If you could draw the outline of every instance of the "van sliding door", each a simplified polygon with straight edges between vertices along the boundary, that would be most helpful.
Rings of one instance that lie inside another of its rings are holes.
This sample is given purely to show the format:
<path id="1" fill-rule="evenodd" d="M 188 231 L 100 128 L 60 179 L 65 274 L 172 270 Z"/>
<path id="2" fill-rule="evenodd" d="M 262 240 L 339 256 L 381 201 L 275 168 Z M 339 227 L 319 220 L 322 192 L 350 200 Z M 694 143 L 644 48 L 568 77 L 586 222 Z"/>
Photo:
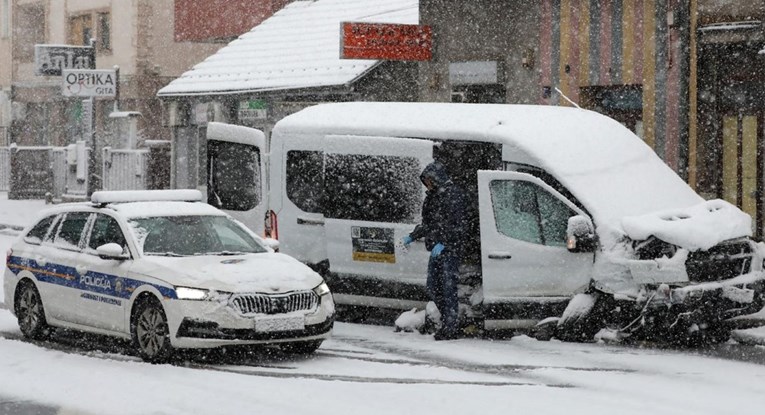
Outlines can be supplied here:
<path id="1" fill-rule="evenodd" d="M 263 235 L 265 214 L 267 207 L 267 196 L 265 174 L 266 140 L 264 133 L 259 130 L 240 126 L 211 122 L 207 128 L 207 199 L 208 203 L 226 212 L 244 224 L 259 235 Z"/>
<path id="2" fill-rule="evenodd" d="M 411 300 L 422 302 L 428 255 L 422 243 L 415 243 L 406 250 L 395 243 L 408 234 L 421 219 L 421 208 L 425 190 L 419 178 L 422 169 L 432 161 L 432 142 L 425 140 L 385 137 L 327 136 L 324 141 L 325 157 L 324 209 L 327 253 L 332 274 L 330 284 L 338 301 L 342 303 L 375 305 L 405 308 L 411 305 Z"/>

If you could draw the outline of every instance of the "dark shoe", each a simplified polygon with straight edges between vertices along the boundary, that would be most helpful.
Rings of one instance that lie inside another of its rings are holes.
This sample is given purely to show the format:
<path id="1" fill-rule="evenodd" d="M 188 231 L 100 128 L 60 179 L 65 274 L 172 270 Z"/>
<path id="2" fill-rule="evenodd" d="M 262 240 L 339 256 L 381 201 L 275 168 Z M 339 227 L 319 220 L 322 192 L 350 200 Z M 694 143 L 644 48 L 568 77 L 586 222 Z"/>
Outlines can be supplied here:
<path id="1" fill-rule="evenodd" d="M 452 331 L 440 330 L 436 332 L 434 336 L 434 340 L 438 341 L 447 340 L 453 340 L 461 338 L 459 334 L 460 333 Z"/>

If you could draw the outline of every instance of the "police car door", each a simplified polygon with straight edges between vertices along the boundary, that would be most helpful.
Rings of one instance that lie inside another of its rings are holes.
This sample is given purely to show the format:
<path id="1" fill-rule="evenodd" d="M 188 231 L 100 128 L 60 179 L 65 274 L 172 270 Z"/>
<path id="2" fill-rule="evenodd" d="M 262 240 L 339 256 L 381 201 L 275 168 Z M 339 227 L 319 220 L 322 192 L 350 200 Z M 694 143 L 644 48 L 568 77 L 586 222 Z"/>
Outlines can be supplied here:
<path id="1" fill-rule="evenodd" d="M 542 309 L 541 305 L 567 301 L 575 290 L 581 289 L 588 284 L 592 270 L 594 253 L 571 253 L 566 246 L 566 231 L 569 216 L 587 215 L 558 192 L 538 178 L 524 173 L 501 171 L 478 171 L 480 218 L 481 248 L 484 302 L 488 310 L 500 310 L 504 308 L 518 319 L 520 310 Z M 533 307 L 522 307 L 523 303 L 536 305 Z M 524 317 L 533 319 L 541 316 L 528 315 Z M 500 316 L 485 316 L 489 319 Z"/>
<path id="2" fill-rule="evenodd" d="M 386 137 L 326 136 L 324 140 L 325 158 L 324 209 L 327 253 L 333 280 L 329 282 L 338 301 L 344 303 L 375 304 L 366 302 L 373 297 L 397 298 L 401 287 L 424 285 L 426 274 L 428 254 L 421 242 L 414 243 L 408 250 L 395 243 L 408 234 L 421 219 L 421 209 L 425 191 L 419 177 L 423 168 L 432 161 L 433 142 L 426 140 Z M 407 302 L 400 302 L 403 308 Z"/>
<path id="3" fill-rule="evenodd" d="M 264 219 L 267 207 L 267 187 L 265 159 L 267 155 L 266 140 L 264 133 L 259 130 L 240 126 L 212 122 L 207 125 L 207 197 L 208 203 L 226 212 L 260 235 L 264 234 Z"/>
<path id="4" fill-rule="evenodd" d="M 126 307 L 131 293 L 127 288 L 131 286 L 126 280 L 132 261 L 126 238 L 117 220 L 105 214 L 98 213 L 90 228 L 89 237 L 86 238 L 83 253 L 79 256 L 77 266 L 80 270 L 82 282 L 88 287 L 88 291 L 81 294 L 79 300 L 79 307 L 82 311 L 82 323 L 92 327 L 115 332 L 127 332 L 125 320 Z M 109 259 L 100 257 L 95 249 L 108 243 L 115 243 L 123 247 L 126 259 Z"/>

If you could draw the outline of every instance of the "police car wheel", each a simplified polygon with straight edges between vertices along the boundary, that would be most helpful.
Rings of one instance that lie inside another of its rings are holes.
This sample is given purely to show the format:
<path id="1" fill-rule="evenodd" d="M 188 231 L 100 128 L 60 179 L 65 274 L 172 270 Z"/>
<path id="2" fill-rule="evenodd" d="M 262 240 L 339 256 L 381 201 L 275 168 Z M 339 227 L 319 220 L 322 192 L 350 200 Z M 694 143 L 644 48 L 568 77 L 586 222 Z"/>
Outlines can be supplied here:
<path id="1" fill-rule="evenodd" d="M 318 349 L 322 343 L 322 340 L 315 341 L 307 341 L 286 343 L 279 345 L 283 352 L 291 354 L 305 354 L 305 355 L 314 353 Z"/>
<path id="2" fill-rule="evenodd" d="M 18 289 L 15 302 L 16 306 L 16 312 L 20 329 L 24 336 L 31 339 L 41 339 L 45 337 L 49 334 L 49 328 L 45 316 L 43 304 L 39 293 L 35 286 L 30 281 L 24 281 Z"/>
<path id="3" fill-rule="evenodd" d="M 131 323 L 133 343 L 141 357 L 146 361 L 154 363 L 164 362 L 170 357 L 172 349 L 169 337 L 169 329 L 164 311 L 158 301 L 152 297 L 143 299 L 137 304 Z"/>

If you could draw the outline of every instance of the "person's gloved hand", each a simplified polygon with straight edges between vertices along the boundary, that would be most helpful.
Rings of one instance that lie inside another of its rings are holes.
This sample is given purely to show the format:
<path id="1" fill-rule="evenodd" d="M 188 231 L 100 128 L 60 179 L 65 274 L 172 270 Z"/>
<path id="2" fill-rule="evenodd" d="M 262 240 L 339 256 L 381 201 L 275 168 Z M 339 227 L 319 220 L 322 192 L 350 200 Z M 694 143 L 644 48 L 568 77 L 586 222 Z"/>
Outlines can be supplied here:
<path id="1" fill-rule="evenodd" d="M 413 239 L 408 235 L 404 237 L 403 236 L 402 242 L 404 246 L 404 247 L 408 247 L 413 241 Z"/>
<path id="2" fill-rule="evenodd" d="M 431 253 L 431 257 L 435 258 L 436 257 L 441 254 L 441 253 L 444 249 L 445 248 L 443 244 L 439 243 L 432 248 Z"/>

